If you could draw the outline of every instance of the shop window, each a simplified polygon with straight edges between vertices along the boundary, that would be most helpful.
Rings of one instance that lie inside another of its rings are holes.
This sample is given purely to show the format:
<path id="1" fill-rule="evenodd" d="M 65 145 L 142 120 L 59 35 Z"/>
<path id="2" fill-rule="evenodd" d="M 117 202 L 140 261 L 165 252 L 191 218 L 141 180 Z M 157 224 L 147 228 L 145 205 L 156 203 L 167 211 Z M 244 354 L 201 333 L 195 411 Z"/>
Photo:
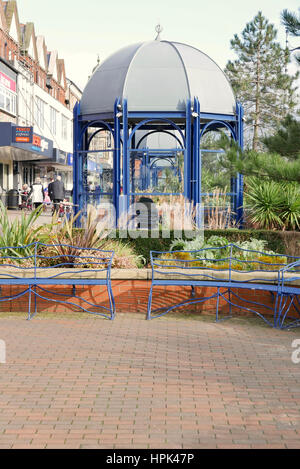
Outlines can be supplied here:
<path id="1" fill-rule="evenodd" d="M 4 181 L 3 188 L 6 190 L 10 189 L 9 188 L 9 165 L 5 164 L 4 167 Z"/>
<path id="2" fill-rule="evenodd" d="M 5 88 L 4 86 L 0 85 L 0 108 L 7 112 L 8 112 L 15 115 L 16 113 L 16 94 Z"/>
<path id="3" fill-rule="evenodd" d="M 5 93 L 3 87 L 0 87 L 0 108 L 5 109 Z"/>
<path id="4" fill-rule="evenodd" d="M 35 104 L 35 119 L 38 126 L 42 131 L 44 128 L 45 121 L 44 119 L 45 103 L 38 97 L 36 97 Z"/>
<path id="5" fill-rule="evenodd" d="M 3 186 L 3 165 L 4 164 L 0 163 L 0 185 L 1 189 L 5 188 Z"/>
<path id="6" fill-rule="evenodd" d="M 65 140 L 67 140 L 68 136 L 68 132 L 67 130 L 68 124 L 68 120 L 63 114 L 62 116 L 62 138 Z"/>
<path id="7" fill-rule="evenodd" d="M 56 135 L 57 127 L 57 112 L 54 108 L 50 106 L 50 128 L 53 135 Z"/>
<path id="8" fill-rule="evenodd" d="M 9 165 L 0 163 L 0 186 L 3 190 L 7 191 L 9 188 Z"/>

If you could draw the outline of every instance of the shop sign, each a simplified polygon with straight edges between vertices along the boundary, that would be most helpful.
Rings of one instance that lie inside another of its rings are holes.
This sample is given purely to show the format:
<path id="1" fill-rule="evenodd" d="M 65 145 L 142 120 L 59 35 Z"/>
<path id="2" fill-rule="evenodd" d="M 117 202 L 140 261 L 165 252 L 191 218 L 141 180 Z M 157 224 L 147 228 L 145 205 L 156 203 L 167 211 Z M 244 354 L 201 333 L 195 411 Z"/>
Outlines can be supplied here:
<path id="1" fill-rule="evenodd" d="M 49 150 L 49 141 L 48 141 L 41 137 L 35 134 L 33 134 L 32 145 L 32 149 L 36 151 L 39 151 L 43 153 L 45 150 Z"/>
<path id="2" fill-rule="evenodd" d="M 30 127 L 14 126 L 16 127 L 12 127 L 13 135 L 13 139 L 12 141 L 16 143 L 32 143 L 33 141 L 33 129 L 34 128 Z"/>
<path id="3" fill-rule="evenodd" d="M 7 75 L 0 71 L 0 84 L 11 91 L 16 92 L 16 82 L 9 77 Z"/>

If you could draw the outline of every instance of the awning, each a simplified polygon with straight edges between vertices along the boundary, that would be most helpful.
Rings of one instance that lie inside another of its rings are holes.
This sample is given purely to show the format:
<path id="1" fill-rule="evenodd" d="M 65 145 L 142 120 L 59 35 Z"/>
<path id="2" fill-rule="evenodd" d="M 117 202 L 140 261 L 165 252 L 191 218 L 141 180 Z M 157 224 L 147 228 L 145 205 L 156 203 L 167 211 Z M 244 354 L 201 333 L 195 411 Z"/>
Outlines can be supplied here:
<path id="1" fill-rule="evenodd" d="M 17 141 L 15 137 L 16 133 L 16 128 L 20 127 L 8 122 L 0 122 L 0 156 L 1 160 L 12 161 L 27 161 L 36 160 L 53 159 L 53 141 L 46 138 L 33 132 L 32 142 L 29 143 Z"/>

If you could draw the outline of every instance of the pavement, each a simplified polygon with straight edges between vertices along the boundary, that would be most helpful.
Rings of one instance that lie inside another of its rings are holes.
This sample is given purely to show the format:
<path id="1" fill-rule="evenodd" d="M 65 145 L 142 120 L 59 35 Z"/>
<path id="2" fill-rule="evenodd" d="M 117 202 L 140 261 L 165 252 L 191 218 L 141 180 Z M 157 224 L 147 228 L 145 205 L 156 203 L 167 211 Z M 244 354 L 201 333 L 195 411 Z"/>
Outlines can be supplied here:
<path id="1" fill-rule="evenodd" d="M 37 226 L 43 225 L 51 223 L 52 217 L 51 209 L 47 209 L 47 211 L 43 212 L 38 218 L 38 219 L 35 224 Z M 9 220 L 13 220 L 19 218 L 21 218 L 22 213 L 29 214 L 32 212 L 28 211 L 14 210 L 7 210 Z"/>
<path id="2" fill-rule="evenodd" d="M 119 314 L 114 321 L 73 313 L 55 316 L 45 313 L 28 322 L 22 316 L 6 315 L 0 318 L 0 338 L 6 342 L 6 364 L 0 364 L 0 448 L 82 448 L 137 449 L 141 448 L 188 449 L 215 448 L 300 448 L 300 365 L 292 362 L 292 342 L 299 337 L 300 331 L 278 331 L 267 327 L 258 319 L 234 319 L 215 325 L 213 318 L 191 315 L 169 315 L 153 321 L 146 321 L 143 314 Z"/>

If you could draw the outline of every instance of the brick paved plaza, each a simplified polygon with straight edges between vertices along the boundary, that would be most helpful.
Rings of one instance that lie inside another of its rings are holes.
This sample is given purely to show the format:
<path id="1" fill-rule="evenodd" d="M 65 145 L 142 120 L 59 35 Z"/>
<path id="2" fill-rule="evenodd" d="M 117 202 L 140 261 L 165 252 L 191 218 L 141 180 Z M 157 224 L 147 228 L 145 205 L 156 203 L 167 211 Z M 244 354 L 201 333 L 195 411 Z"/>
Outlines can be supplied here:
<path id="1" fill-rule="evenodd" d="M 30 322 L 14 317 L 0 318 L 0 339 L 5 340 L 7 348 L 7 363 L 0 365 L 0 448 L 159 448 L 300 448 L 300 366 L 291 363 L 292 341 L 300 337 L 300 331 L 280 332 L 266 327 L 258 320 L 232 320 L 216 325 L 211 318 L 171 316 L 148 322 L 139 314 L 118 315 L 114 322 L 92 317 L 73 316 L 42 316 Z"/>

